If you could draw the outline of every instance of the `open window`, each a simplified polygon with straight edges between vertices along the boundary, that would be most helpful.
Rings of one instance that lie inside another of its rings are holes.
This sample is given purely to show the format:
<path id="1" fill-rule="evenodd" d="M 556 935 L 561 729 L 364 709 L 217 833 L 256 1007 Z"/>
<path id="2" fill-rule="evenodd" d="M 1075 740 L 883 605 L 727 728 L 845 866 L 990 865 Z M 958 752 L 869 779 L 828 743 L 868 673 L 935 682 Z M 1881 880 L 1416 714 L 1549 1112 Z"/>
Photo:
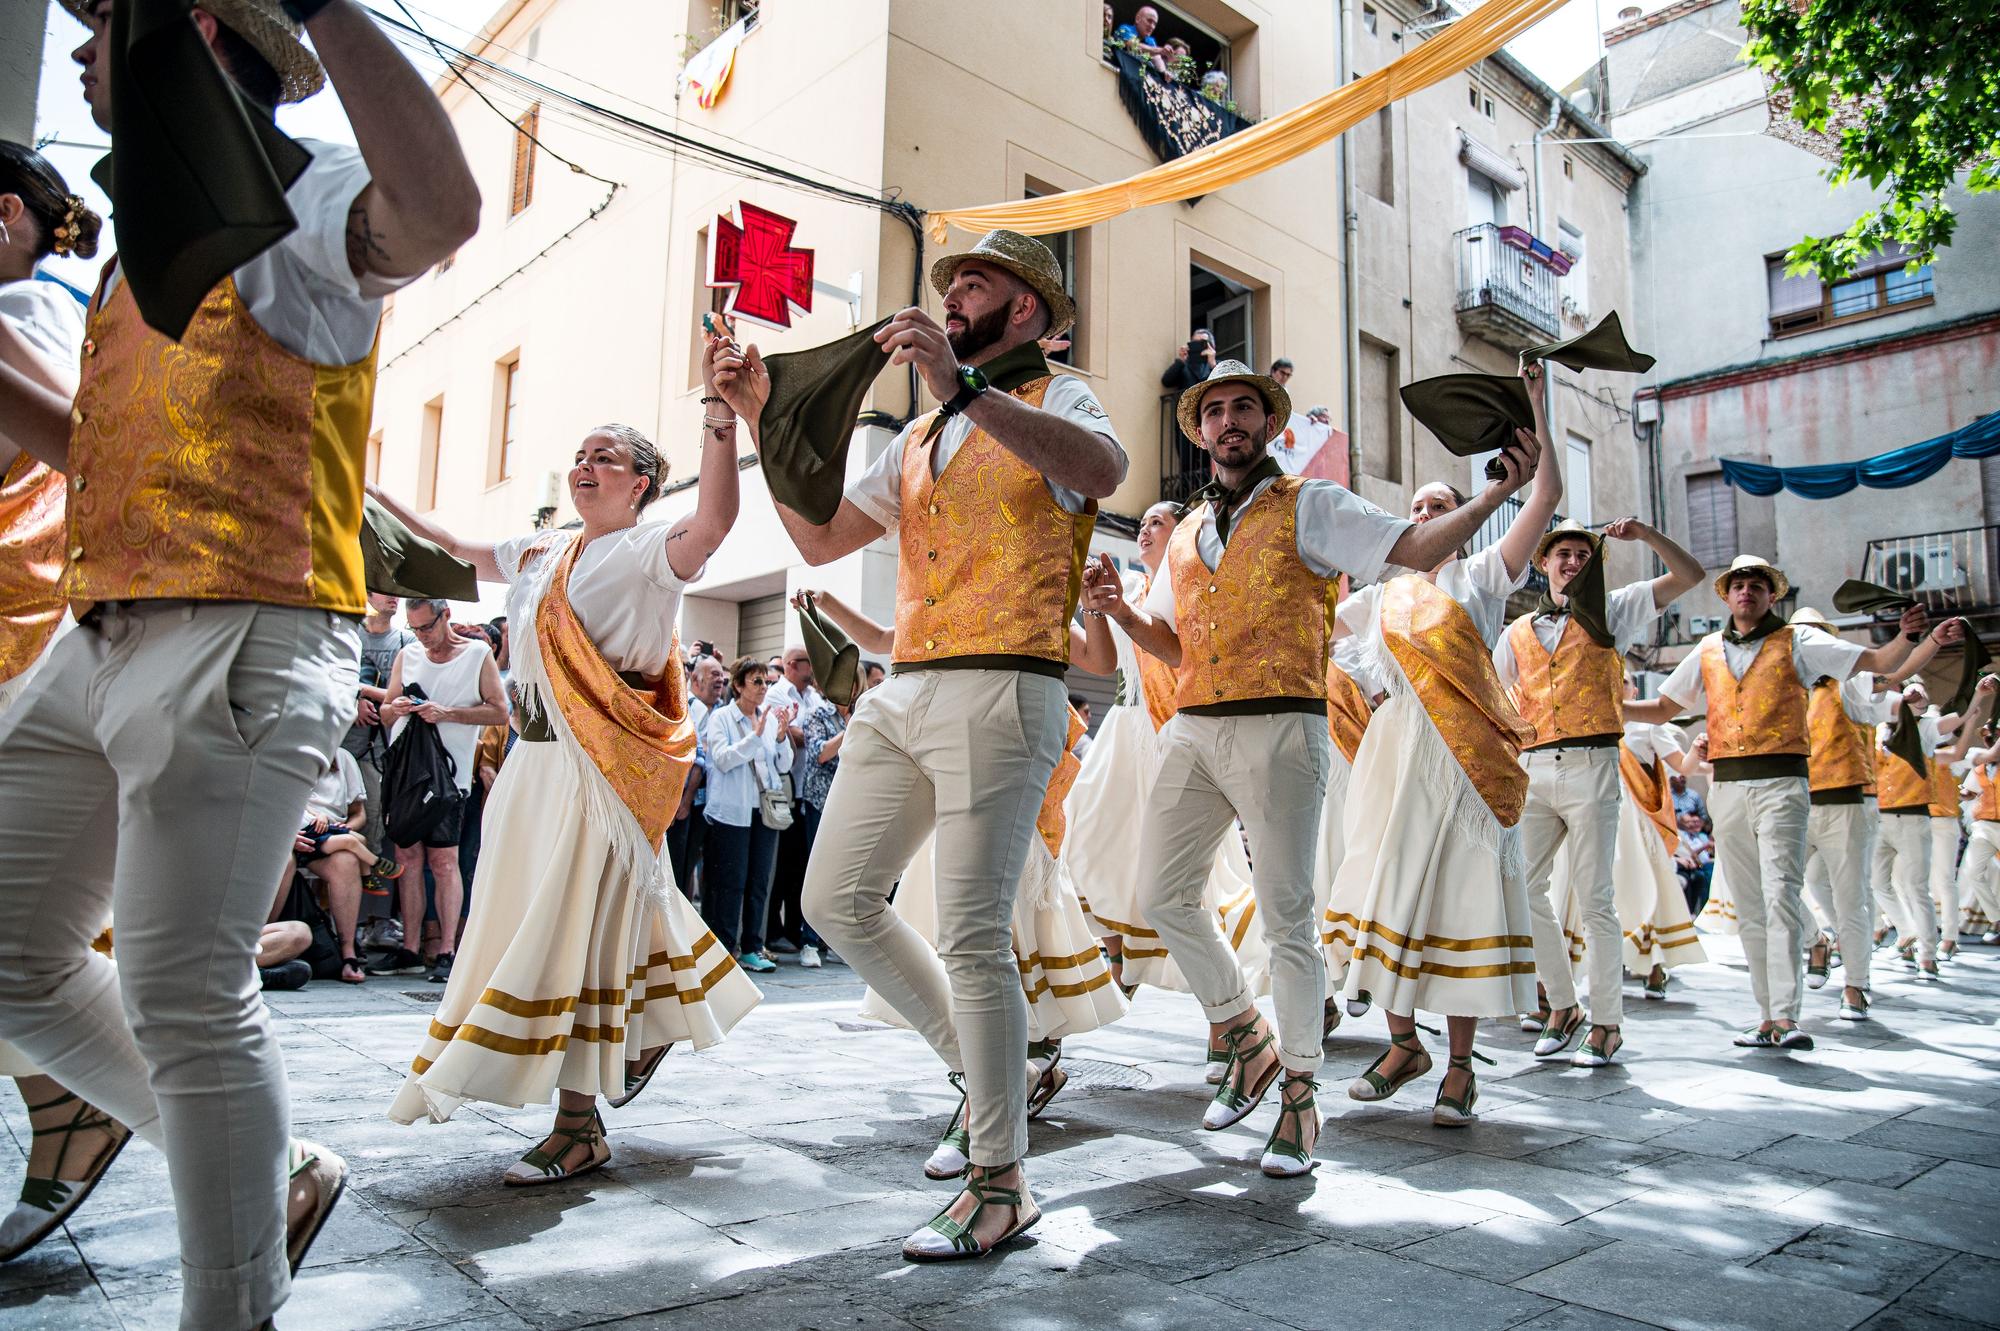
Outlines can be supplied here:
<path id="1" fill-rule="evenodd" d="M 1205 90 L 1213 99 L 1246 118 L 1255 118 L 1250 62 L 1245 59 L 1246 48 L 1256 31 L 1255 25 L 1216 0 L 1182 0 L 1178 3 L 1135 3 L 1131 0 L 1116 0 L 1111 6 L 1114 23 L 1104 42 L 1104 60 L 1115 64 L 1114 53 L 1118 48 L 1134 49 L 1133 42 L 1158 56 L 1156 70 L 1194 90 Z"/>
<path id="2" fill-rule="evenodd" d="M 1071 345 L 1047 353 L 1049 362 L 1087 369 L 1086 361 L 1090 248 L 1090 231 L 1086 229 L 1043 235 L 1038 237 L 1054 254 L 1063 276 L 1064 289 L 1076 308 L 1076 323 L 1063 336 Z M 1026 183 L 1023 196 L 1030 199 L 1063 192 L 1056 187 L 1031 178 Z"/>

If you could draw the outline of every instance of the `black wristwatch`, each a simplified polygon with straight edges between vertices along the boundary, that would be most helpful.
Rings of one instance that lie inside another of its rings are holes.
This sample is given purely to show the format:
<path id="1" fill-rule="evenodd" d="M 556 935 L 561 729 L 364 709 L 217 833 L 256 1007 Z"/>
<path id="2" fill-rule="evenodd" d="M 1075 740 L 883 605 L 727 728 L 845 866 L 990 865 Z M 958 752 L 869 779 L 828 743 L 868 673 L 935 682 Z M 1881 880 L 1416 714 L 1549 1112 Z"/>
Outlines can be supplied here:
<path id="1" fill-rule="evenodd" d="M 957 373 L 960 386 L 955 395 L 940 408 L 940 417 L 948 418 L 961 414 L 969 407 L 971 403 L 986 392 L 989 386 L 986 376 L 976 366 L 960 365 Z"/>

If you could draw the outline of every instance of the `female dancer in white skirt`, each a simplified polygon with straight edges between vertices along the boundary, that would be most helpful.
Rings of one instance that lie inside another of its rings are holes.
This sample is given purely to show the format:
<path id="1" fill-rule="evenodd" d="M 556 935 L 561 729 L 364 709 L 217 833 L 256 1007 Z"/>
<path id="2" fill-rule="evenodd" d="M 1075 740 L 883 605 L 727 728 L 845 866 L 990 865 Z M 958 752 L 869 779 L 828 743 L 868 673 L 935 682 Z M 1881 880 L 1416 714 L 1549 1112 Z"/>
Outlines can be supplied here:
<path id="1" fill-rule="evenodd" d="M 621 1106 L 643 1089 L 673 1043 L 716 1044 L 762 997 L 674 884 L 661 844 L 695 751 L 675 622 L 683 586 L 699 576 L 738 512 L 734 419 L 710 383 L 697 508 L 672 525 L 638 521 L 664 480 L 665 467 L 652 443 L 627 426 L 605 426 L 586 435 L 568 479 L 582 529 L 517 538 L 492 546 L 460 541 L 378 494 L 410 528 L 473 564 L 484 579 L 510 582 L 509 621 L 516 629 L 513 671 L 523 696 L 524 728 L 491 794 L 472 910 L 448 987 L 389 1116 L 399 1122 L 443 1121 L 468 1099 L 519 1107 L 561 1096 L 552 1132 L 503 1176 L 509 1186 L 542 1184 L 597 1170 L 611 1157 L 596 1098 Z M 722 339 L 711 337 L 703 355 L 706 381 Z"/>
<path id="2" fill-rule="evenodd" d="M 1536 432 L 1516 431 L 1518 446 L 1535 469 L 1531 492 L 1505 535 L 1484 551 L 1369 586 L 1340 603 L 1340 629 L 1355 636 L 1369 672 L 1387 685 L 1388 700 L 1375 712 L 1357 751 L 1351 783 L 1370 798 L 1348 801 L 1344 818 L 1345 852 L 1328 907 L 1330 954 L 1352 1014 L 1380 1002 L 1391 1034 L 1392 1047 L 1348 1087 L 1350 1097 L 1364 1101 L 1385 1100 L 1434 1066 L 1416 1033 L 1415 1009 L 1443 1012 L 1448 1017 L 1450 1060 L 1432 1114 L 1436 1126 L 1461 1127 L 1473 1123 L 1477 1091 L 1472 1065 L 1477 1019 L 1527 1011 L 1534 1001 L 1532 934 L 1518 821 L 1528 780 L 1518 754 L 1532 734 L 1508 700 L 1491 662 L 1490 651 L 1505 625 L 1507 596 L 1524 583 L 1534 545 L 1553 518 L 1563 485 L 1547 439 L 1538 363 L 1522 371 L 1534 403 Z M 1458 507 L 1464 498 L 1448 484 L 1432 483 L 1413 496 L 1412 518 L 1422 523 Z"/>
<path id="3" fill-rule="evenodd" d="M 1345 857 L 1345 817 L 1354 764 L 1376 704 L 1387 692 L 1362 658 L 1356 639 L 1350 635 L 1336 642 L 1327 672 L 1330 747 L 1328 779 L 1314 870 L 1315 905 L 1321 922 L 1320 942 L 1327 966 L 1327 990 L 1323 1020 L 1323 1039 L 1331 1036 L 1342 1018 L 1340 987 L 1351 945 L 1330 910 L 1333 882 Z"/>

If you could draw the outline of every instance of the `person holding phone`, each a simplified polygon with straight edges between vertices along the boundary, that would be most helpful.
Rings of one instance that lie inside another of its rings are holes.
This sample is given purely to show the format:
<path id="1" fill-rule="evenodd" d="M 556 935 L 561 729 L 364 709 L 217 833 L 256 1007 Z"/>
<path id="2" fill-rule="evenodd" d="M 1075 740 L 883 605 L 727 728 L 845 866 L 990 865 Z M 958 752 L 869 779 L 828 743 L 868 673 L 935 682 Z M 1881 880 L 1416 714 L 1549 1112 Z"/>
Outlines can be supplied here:
<path id="1" fill-rule="evenodd" d="M 1217 362 L 1215 343 L 1209 329 L 1197 328 L 1189 339 L 1178 348 L 1174 360 L 1161 375 L 1162 387 L 1179 392 L 1205 381 L 1213 372 Z"/>

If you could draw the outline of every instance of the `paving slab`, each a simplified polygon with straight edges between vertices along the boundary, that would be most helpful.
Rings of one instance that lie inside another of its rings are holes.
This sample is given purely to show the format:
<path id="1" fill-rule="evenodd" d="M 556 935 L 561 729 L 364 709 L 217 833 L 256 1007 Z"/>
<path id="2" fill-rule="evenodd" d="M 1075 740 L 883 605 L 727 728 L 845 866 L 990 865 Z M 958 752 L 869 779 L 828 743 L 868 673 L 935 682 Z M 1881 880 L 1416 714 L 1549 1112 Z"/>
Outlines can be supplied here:
<path id="1" fill-rule="evenodd" d="M 1963 1254 L 1953 1259 L 1920 1281 L 1897 1301 L 1896 1307 L 1912 1312 L 1957 1319 L 1987 1326 L 2000 1326 L 2000 1261 Z"/>
<path id="2" fill-rule="evenodd" d="M 1882 1309 L 1882 1301 L 1838 1290 L 1830 1290 L 1693 1255 L 1652 1243 L 1619 1240 L 1517 1282 L 1517 1287 L 1678 1331 L 1787 1331 L 1800 1325 L 1801 1309 L 1811 1307 L 1814 1331 L 1846 1331 Z"/>
<path id="3" fill-rule="evenodd" d="M 1510 1216 L 1501 1216 L 1395 1249 L 1396 1256 L 1506 1284 L 1571 1259 L 1613 1240 L 1608 1237 L 1573 1224 L 1557 1225 Z"/>
<path id="4" fill-rule="evenodd" d="M 1329 1241 L 1300 1251 L 1238 1266 L 1182 1286 L 1306 1331 L 1350 1331 L 1358 1327 L 1449 1327 L 1453 1331 L 1498 1331 L 1553 1309 L 1556 1301 L 1388 1254 Z"/>
<path id="5" fill-rule="evenodd" d="M 1941 1163 L 1902 1185 L 1905 1191 L 1924 1193 L 1966 1202 L 1981 1203 L 2000 1211 L 2000 1168 L 1953 1160 Z M 1988 1159 L 2000 1159 L 2000 1141 L 1996 1141 L 1996 1152 Z M 1864 1180 L 1882 1183 L 1886 1186 L 1896 1186 L 1891 1180 Z"/>
<path id="6" fill-rule="evenodd" d="M 1468 1155 L 1411 1167 L 1391 1182 L 1395 1185 L 1494 1211 L 1552 1223 L 1563 1223 L 1643 1192 L 1644 1186 L 1621 1179 L 1602 1179 L 1524 1162 Z"/>
<path id="7" fill-rule="evenodd" d="M 1956 1256 L 1951 1250 L 1835 1225 L 1821 1225 L 1750 1265 L 1755 1269 L 1809 1283 L 1819 1283 L 1878 1298 L 1893 1299 Z"/>
<path id="8" fill-rule="evenodd" d="M 1834 1182 L 1787 1200 L 1776 1208 L 1785 1213 L 1821 1223 L 1830 1223 L 2000 1259 L 2000 1228 L 1991 1205 L 1962 1202 L 1906 1189 L 1886 1189 L 1863 1183 Z"/>
<path id="9" fill-rule="evenodd" d="M 1809 1221 L 1721 1203 L 1711 1194 L 1667 1188 L 1655 1188 L 1587 1215 L 1570 1225 L 1609 1237 L 1647 1242 L 1695 1255 L 1731 1262 L 1750 1262 L 1805 1234 L 1812 1226 Z"/>

